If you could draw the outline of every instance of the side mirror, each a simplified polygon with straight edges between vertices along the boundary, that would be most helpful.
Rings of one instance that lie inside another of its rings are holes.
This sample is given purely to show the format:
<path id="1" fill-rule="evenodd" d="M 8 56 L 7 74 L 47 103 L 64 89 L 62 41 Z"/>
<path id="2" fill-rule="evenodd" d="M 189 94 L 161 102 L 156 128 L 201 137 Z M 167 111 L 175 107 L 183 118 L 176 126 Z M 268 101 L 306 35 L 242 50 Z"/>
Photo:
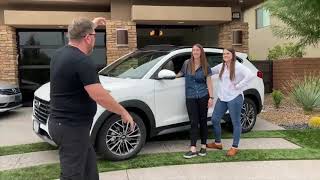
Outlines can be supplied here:
<path id="1" fill-rule="evenodd" d="M 175 72 L 174 72 L 170 70 L 165 69 L 161 70 L 158 74 L 158 79 L 175 79 L 176 77 L 176 76 Z"/>

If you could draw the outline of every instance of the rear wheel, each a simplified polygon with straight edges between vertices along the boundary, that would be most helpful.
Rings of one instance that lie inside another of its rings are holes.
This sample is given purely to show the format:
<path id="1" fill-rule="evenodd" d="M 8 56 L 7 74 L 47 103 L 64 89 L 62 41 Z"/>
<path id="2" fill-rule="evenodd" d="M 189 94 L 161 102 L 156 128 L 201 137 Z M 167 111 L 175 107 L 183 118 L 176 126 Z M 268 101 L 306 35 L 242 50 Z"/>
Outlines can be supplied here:
<path id="1" fill-rule="evenodd" d="M 133 131 L 130 130 L 130 125 L 122 122 L 120 116 L 114 115 L 108 119 L 106 121 L 100 130 L 99 133 L 97 145 L 98 152 L 105 158 L 109 160 L 119 161 L 120 160 L 124 160 L 132 157 L 139 153 L 141 149 L 145 143 L 146 139 L 146 129 L 144 123 L 140 117 L 134 113 L 130 113 L 136 124 L 136 125 Z"/>
<path id="2" fill-rule="evenodd" d="M 257 109 L 255 103 L 250 99 L 245 97 L 241 112 L 241 119 L 242 133 L 246 133 L 251 131 L 254 126 L 256 122 L 257 114 Z M 229 113 L 226 117 L 226 127 L 231 131 L 233 131 L 233 128 L 231 119 Z"/>

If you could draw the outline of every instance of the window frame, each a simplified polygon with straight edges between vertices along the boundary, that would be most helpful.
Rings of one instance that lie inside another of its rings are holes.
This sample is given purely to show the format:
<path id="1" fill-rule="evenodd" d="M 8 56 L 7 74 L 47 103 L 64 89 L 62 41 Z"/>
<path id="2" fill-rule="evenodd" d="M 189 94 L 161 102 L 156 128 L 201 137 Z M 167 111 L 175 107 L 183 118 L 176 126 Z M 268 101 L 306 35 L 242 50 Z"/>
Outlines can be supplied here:
<path id="1" fill-rule="evenodd" d="M 157 80 L 158 76 L 158 74 L 168 62 L 173 60 L 175 58 L 179 56 L 189 56 L 190 58 L 191 52 L 184 52 L 182 53 L 181 53 L 174 55 L 166 60 L 153 74 L 149 79 L 152 79 Z"/>
<path id="2" fill-rule="evenodd" d="M 262 19 L 262 21 L 261 26 L 258 26 L 259 23 L 258 22 L 259 18 L 258 20 L 258 11 L 261 10 L 262 10 L 262 16 L 263 17 L 263 14 L 267 12 L 268 11 L 264 8 L 266 7 L 261 6 L 263 7 L 256 8 L 255 11 L 255 28 L 257 29 L 261 29 L 267 27 L 271 25 L 271 20 L 270 13 L 268 16 L 269 20 L 269 24 L 265 25 L 264 26 L 263 18 Z"/>

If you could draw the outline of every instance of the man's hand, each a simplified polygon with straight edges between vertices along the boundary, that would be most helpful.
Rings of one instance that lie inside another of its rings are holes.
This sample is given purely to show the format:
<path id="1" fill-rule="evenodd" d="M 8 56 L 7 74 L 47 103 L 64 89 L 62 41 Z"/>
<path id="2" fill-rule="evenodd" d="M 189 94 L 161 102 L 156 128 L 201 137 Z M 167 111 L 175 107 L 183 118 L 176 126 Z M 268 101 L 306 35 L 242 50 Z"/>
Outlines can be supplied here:
<path id="1" fill-rule="evenodd" d="M 100 25 L 106 25 L 106 19 L 103 17 L 96 17 L 98 18 L 94 18 L 92 22 L 96 25 L 96 27 Z"/>
<path id="2" fill-rule="evenodd" d="M 135 121 L 134 123 L 133 119 L 129 113 L 125 110 L 121 115 L 122 121 L 125 123 L 129 123 L 130 124 L 130 128 L 132 132 L 133 131 L 135 127 Z"/>

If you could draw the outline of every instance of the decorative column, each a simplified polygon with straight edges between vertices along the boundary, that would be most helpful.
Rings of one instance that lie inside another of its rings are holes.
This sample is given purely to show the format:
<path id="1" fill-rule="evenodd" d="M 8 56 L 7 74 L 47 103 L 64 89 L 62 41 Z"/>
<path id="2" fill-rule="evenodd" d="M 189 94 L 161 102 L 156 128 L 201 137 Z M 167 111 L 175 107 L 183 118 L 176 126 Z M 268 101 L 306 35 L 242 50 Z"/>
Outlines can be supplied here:
<path id="1" fill-rule="evenodd" d="M 16 30 L 14 27 L 12 27 L 4 25 L 0 25 L 0 80 L 8 82 L 12 84 L 18 84 L 18 66 L 17 51 Z"/>

